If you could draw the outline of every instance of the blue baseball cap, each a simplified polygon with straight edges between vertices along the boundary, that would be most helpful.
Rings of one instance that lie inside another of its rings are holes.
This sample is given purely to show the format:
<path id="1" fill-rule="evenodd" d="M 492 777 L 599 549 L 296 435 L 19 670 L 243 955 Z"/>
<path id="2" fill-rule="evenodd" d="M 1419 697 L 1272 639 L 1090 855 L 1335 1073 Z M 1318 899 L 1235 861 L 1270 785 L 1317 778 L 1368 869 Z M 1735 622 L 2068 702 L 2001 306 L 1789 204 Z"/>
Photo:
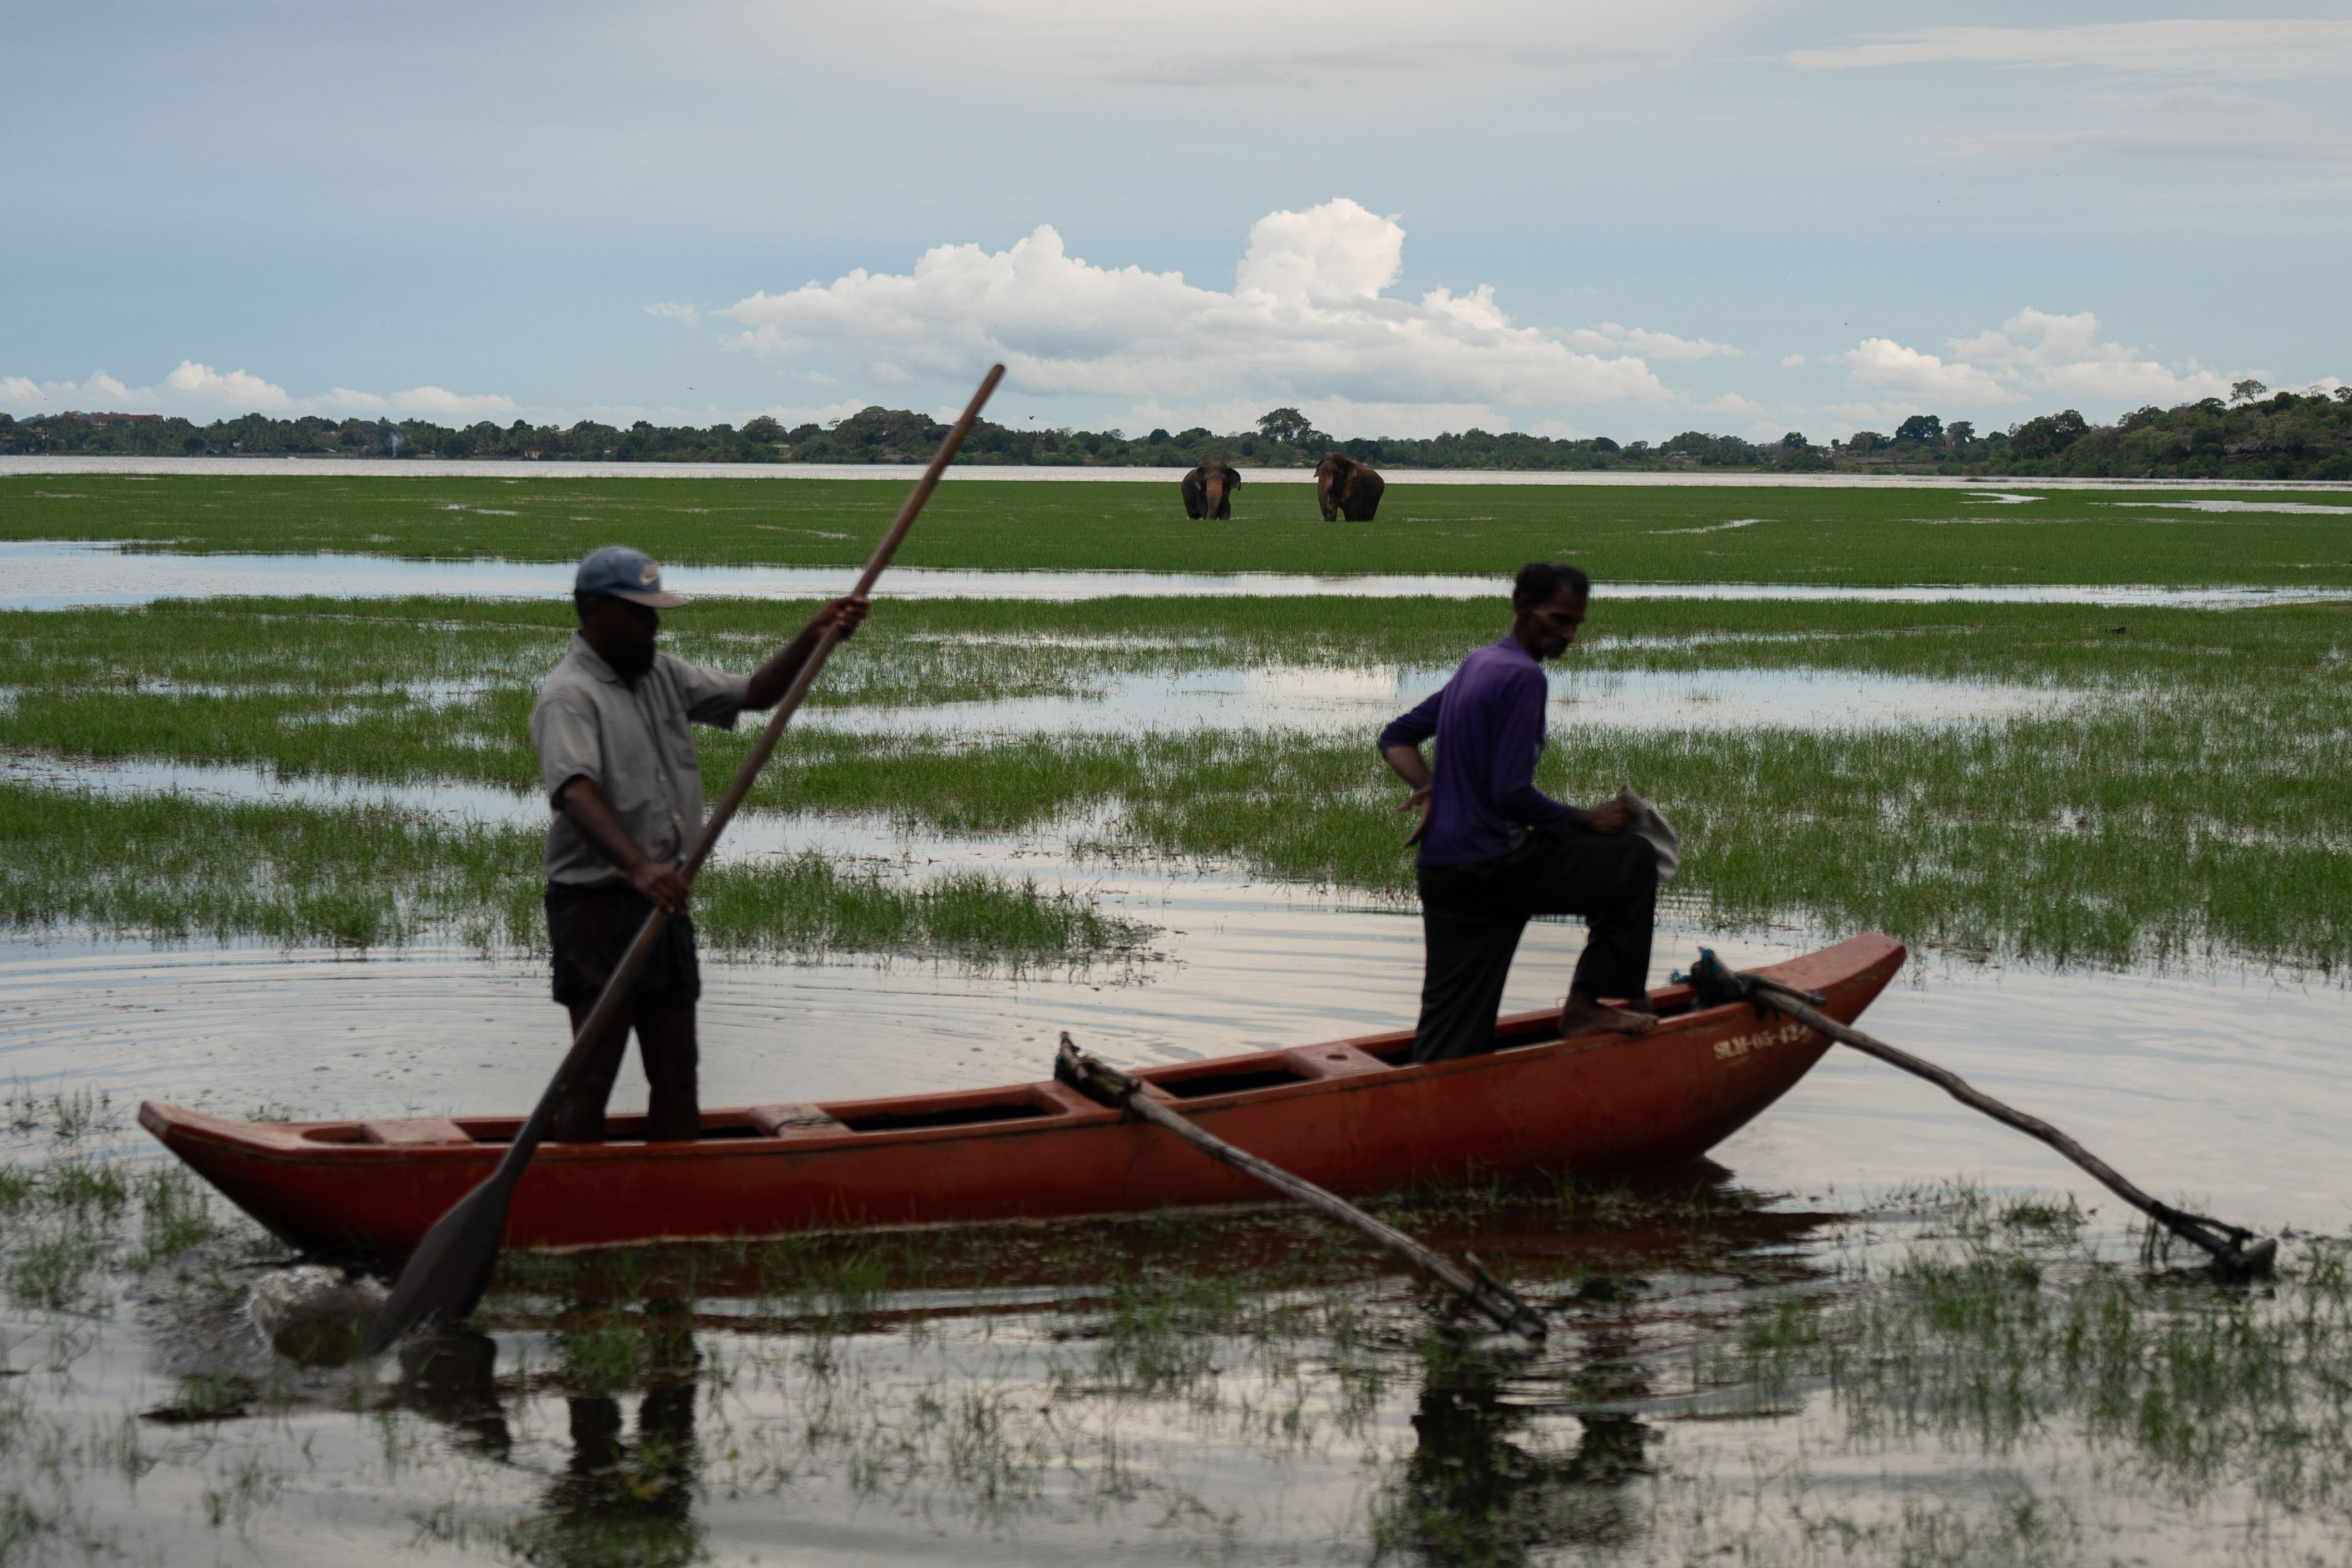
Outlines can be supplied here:
<path id="1" fill-rule="evenodd" d="M 674 608 L 690 602 L 685 595 L 662 590 L 660 565 L 644 552 L 622 544 L 595 549 L 582 561 L 575 576 L 574 593 L 613 596 L 654 608 Z"/>

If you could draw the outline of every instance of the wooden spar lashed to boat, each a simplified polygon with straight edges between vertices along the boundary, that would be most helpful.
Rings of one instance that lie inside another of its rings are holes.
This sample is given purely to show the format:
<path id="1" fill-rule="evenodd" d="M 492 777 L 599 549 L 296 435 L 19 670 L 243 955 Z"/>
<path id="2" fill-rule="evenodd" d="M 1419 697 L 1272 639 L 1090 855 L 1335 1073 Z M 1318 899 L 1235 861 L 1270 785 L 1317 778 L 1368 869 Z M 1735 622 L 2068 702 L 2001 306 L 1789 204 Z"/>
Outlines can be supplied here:
<path id="1" fill-rule="evenodd" d="M 1410 1030 L 1147 1069 L 1135 1075 L 1206 1131 L 1333 1192 L 1349 1195 L 1468 1178 L 1603 1173 L 1695 1159 L 1751 1120 L 1798 1081 L 1832 1044 L 1823 1035 L 1743 1003 L 1696 1010 L 1687 985 L 1652 993 L 1663 1020 L 1648 1036 L 1558 1038 L 1556 1013 L 1502 1019 L 1496 1052 L 1423 1067 L 1405 1066 Z M 700 1142 L 653 1144 L 632 1141 L 643 1119 L 612 1116 L 605 1143 L 547 1145 L 518 1188 L 504 1236 L 508 1247 L 569 1247 L 761 1237 L 863 1226 L 1048 1218 L 1262 1200 L 1250 1178 L 1047 1078 L 1001 1088 L 883 1099 L 706 1110 Z M 148 1101 L 141 1123 L 206 1180 L 278 1236 L 312 1254 L 389 1262 L 404 1257 L 436 1218 L 487 1174 L 522 1120 L 516 1116 L 267 1123 L 229 1121 Z M 1901 968 L 1902 943 L 1870 933 L 1757 972 L 1821 998 L 1821 1012 L 1850 1024 Z"/>

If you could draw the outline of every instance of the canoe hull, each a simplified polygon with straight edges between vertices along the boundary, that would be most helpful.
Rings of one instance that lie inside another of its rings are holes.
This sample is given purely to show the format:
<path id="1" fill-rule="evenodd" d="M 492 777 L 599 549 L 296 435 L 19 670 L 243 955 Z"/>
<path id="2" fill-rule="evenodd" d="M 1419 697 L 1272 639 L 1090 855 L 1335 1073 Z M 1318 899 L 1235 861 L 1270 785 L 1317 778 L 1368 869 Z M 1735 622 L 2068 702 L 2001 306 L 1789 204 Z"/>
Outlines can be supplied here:
<path id="1" fill-rule="evenodd" d="M 780 1126 L 752 1109 L 707 1111 L 703 1141 L 659 1145 L 626 1141 L 634 1118 L 613 1117 L 613 1142 L 543 1145 L 520 1184 L 508 1221 L 507 1246 L 557 1248 L 757 1237 L 866 1226 L 1051 1218 L 1258 1200 L 1265 1194 L 1247 1178 L 1142 1122 L 1121 1118 L 1047 1080 L 997 1089 L 774 1110 L 803 1113 Z M 1182 1112 L 1216 1135 L 1343 1195 L 1467 1179 L 1596 1173 L 1696 1159 L 1790 1089 L 1828 1048 L 1827 1038 L 1743 1005 L 1680 1013 L 1646 1037 L 1552 1038 L 1546 1014 L 1503 1019 L 1496 1053 L 1418 1068 L 1388 1065 L 1411 1042 L 1408 1031 L 1146 1071 Z M 518 1118 L 425 1122 L 236 1122 L 148 1102 L 140 1119 L 168 1148 L 273 1233 L 310 1253 L 383 1261 L 404 1258 L 436 1217 L 491 1172 Z M 1764 971 L 1823 997 L 1822 1011 L 1853 1021 L 1901 967 L 1903 946 L 1868 934 Z M 1656 992 L 1663 1011 L 1687 1005 L 1686 991 Z"/>

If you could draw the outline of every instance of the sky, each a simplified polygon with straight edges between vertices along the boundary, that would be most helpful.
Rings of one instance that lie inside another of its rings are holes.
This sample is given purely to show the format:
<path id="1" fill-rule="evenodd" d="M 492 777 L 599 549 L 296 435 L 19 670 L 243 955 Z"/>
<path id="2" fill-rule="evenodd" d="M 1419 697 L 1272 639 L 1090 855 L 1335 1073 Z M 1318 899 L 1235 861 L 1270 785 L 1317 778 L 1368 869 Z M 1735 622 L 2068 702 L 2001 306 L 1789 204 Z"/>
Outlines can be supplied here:
<path id="1" fill-rule="evenodd" d="M 1960 3 L 1914 15 L 1879 5 L 1714 0 L 1456 0 L 1448 5 L 1286 0 L 864 0 L 853 6 L 697 0 L 354 6 L 228 0 L 0 6 L 0 410 L 420 416 L 445 423 L 833 421 L 870 404 L 951 412 L 992 360 L 1012 367 L 990 415 L 1015 426 L 1235 430 L 1286 405 L 1341 437 L 1479 428 L 1657 440 L 1684 430 L 1822 441 L 1927 412 L 1989 429 L 2068 406 L 2101 422 L 2141 405 L 2352 379 L 2352 4 L 2198 6 Z"/>

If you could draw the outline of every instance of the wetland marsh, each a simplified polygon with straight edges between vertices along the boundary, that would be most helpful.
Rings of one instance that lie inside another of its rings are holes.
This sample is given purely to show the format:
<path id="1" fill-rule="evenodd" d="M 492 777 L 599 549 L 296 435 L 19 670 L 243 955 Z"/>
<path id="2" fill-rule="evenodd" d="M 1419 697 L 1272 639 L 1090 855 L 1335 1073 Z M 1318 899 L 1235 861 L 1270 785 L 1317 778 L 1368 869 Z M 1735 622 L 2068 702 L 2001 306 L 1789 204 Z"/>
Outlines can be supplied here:
<path id="1" fill-rule="evenodd" d="M 2029 483 L 1969 489 L 1636 486 L 1600 488 L 1421 483 L 1400 488 L 1373 523 L 1324 523 L 1306 485 L 1244 485 L 1230 521 L 1187 521 L 1169 484 L 994 480 L 944 484 L 898 557 L 900 566 L 996 570 L 1506 575 L 1527 559 L 1570 559 L 1601 580 L 1837 584 L 1980 584 L 2352 586 L 2352 550 L 2335 491 L 2035 490 Z M 898 506 L 899 487 L 864 479 L 618 479 L 398 478 L 304 472 L 281 478 L 171 475 L 0 475 L 0 540 L 125 541 L 149 550 L 300 555 L 333 551 L 426 559 L 565 562 L 623 536 L 667 563 L 689 565 L 859 565 Z M 2200 513 L 2179 504 L 2205 498 L 2247 510 Z"/>
<path id="2" fill-rule="evenodd" d="M 1385 1265 L 1281 1212 L 507 1260 L 478 1328 L 379 1365 L 299 1367 L 271 1354 L 247 1301 L 284 1250 L 152 1155 L 123 1113 L 142 1094 L 264 1116 L 503 1110 L 530 1098 L 559 1040 L 538 952 L 537 779 L 522 721 L 570 624 L 562 602 L 248 597 L 0 615 L 0 814 L 12 860 L 0 889 L 0 1561 L 322 1562 L 362 1550 L 525 1563 L 1139 1561 L 1693 1563 L 2352 1562 L 2342 1123 L 2352 1111 L 2341 994 L 2352 837 L 2342 607 L 1611 598 L 1588 630 L 1556 683 L 1541 785 L 1571 800 L 1638 786 L 1684 833 L 1657 968 L 1713 944 L 1745 964 L 1874 926 L 1914 942 L 1915 963 L 1864 1022 L 2063 1125 L 2158 1192 L 2289 1237 L 2278 1281 L 2241 1292 L 2143 1268 L 2114 1210 L 2037 1148 L 1843 1055 L 1697 1167 L 1602 1185 L 1398 1194 L 1383 1212 L 1443 1247 L 1472 1247 L 1545 1307 L 1554 1339 L 1531 1357 L 1459 1338 Z M 1467 597 L 1228 595 L 886 603 L 827 674 L 703 893 L 707 1100 L 823 1099 L 1043 1077 L 1059 1026 L 1120 1061 L 1160 1062 L 1364 1031 L 1409 1018 L 1419 970 L 1408 858 L 1370 732 L 1499 626 L 1499 605 Z M 1499 573 L 1549 537 L 1681 581 L 2097 584 L 2320 592 L 2352 583 L 2351 517 L 2129 509 L 2080 491 L 2013 504 L 1936 493 L 1395 491 L 1425 537 L 1267 525 L 1189 541 L 1115 484 L 1051 501 L 1009 482 L 942 489 L 938 565 Z M 678 559 L 817 564 L 856 556 L 896 498 L 886 486 L 532 481 L 325 479 L 40 479 L 56 506 L 0 480 L 0 534 L 194 548 L 551 556 L 622 531 Z M 807 606 L 710 599 L 667 618 L 686 657 L 748 668 Z M 1553 1001 L 1581 931 L 1531 928 L 1507 1006 Z M 744 738 L 704 732 L 707 773 L 730 773 Z"/>
<path id="3" fill-rule="evenodd" d="M 1630 781 L 1661 804 L 1694 847 L 1675 895 L 1702 921 L 1732 927 L 1788 916 L 2012 957 L 2111 964 L 2217 959 L 2333 970 L 2345 948 L 2352 814 L 2340 611 L 2329 605 L 2235 610 L 1626 600 L 1607 605 L 1591 641 L 1566 659 L 1540 782 L 1564 799 L 1607 795 Z M 383 941 L 456 929 L 479 942 L 531 944 L 533 761 L 524 729 L 536 682 L 568 637 L 563 605 L 255 600 L 167 604 L 145 609 L 0 613 L 0 644 L 13 652 L 0 742 L 21 757 L 234 765 L 262 793 L 272 777 L 495 787 L 514 799 L 516 817 L 448 832 L 411 830 L 414 813 L 180 797 L 50 807 L 54 791 L 0 783 L 24 850 L 4 909 L 16 924 L 86 921 L 111 930 Z M 1365 739 L 1493 631 L 1493 606 L 1476 601 L 1264 599 L 899 604 L 852 646 L 751 803 L 769 816 L 885 818 L 900 838 L 1045 834 L 1075 881 L 1097 860 L 1210 864 L 1399 901 L 1410 895 L 1411 862 L 1395 848 L 1394 796 Z M 688 657 L 745 666 L 799 607 L 715 602 L 675 614 L 673 644 Z M 1255 679 L 1262 700 L 1225 721 L 1107 701 L 1125 682 Z M 1064 948 L 1007 939 L 1013 956 L 1072 956 L 1135 939 L 1065 901 Z M 965 886 L 1028 931 L 1062 891 Z M 1628 723 L 1624 683 L 1665 683 L 1684 700 Z M 746 740 L 718 733 L 704 745 L 709 779 L 728 777 Z M 780 912 L 770 947 L 805 950 L 814 916 Z M 178 926 L 139 911 L 192 900 L 205 913 Z M 835 884 L 761 868 L 782 895 Z M 1349 694 L 1318 716 L 1318 680 Z M 1792 716 L 1790 695 L 1828 692 Z"/>

